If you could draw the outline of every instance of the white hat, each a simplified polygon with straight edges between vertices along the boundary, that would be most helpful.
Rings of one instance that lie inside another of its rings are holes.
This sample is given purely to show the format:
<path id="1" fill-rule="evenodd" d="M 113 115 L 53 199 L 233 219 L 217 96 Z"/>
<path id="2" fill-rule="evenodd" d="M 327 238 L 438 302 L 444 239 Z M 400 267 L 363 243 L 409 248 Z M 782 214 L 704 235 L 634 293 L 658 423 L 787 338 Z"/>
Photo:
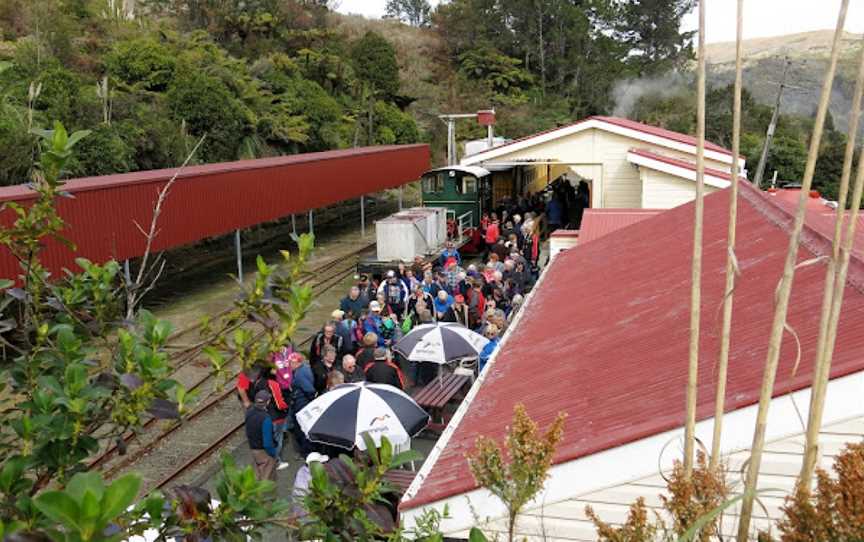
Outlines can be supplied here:
<path id="1" fill-rule="evenodd" d="M 388 279 L 389 278 L 392 278 L 396 276 L 395 273 L 396 272 L 392 270 L 388 270 L 386 275 Z"/>
<path id="2" fill-rule="evenodd" d="M 369 305 L 369 309 L 373 312 L 379 312 L 382 310 L 380 304 L 376 301 L 371 301 Z"/>
<path id="3" fill-rule="evenodd" d="M 336 309 L 331 313 L 331 317 L 334 318 L 340 318 L 344 317 L 345 313 L 345 312 L 340 309 Z"/>
<path id="4" fill-rule="evenodd" d="M 325 463 L 329 460 L 329 456 L 316 452 L 312 452 L 306 456 L 306 461 L 307 465 L 311 465 L 312 462 Z"/>

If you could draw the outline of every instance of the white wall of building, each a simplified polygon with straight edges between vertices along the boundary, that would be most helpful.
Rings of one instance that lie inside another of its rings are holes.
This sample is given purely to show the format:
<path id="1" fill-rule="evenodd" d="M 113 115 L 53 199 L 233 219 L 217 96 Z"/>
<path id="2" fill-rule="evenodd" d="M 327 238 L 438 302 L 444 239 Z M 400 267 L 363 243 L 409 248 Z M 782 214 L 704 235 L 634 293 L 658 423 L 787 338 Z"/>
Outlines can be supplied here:
<path id="1" fill-rule="evenodd" d="M 642 184 L 642 201 L 640 207 L 647 209 L 669 209 L 692 201 L 695 196 L 695 187 L 694 182 L 665 172 L 654 170 L 644 167 L 639 167 Z M 718 190 L 718 188 L 705 184 L 705 191 L 706 195 Z"/>
<path id="2" fill-rule="evenodd" d="M 562 162 L 579 175 L 592 181 L 592 207 L 598 208 L 659 208 L 650 205 L 643 205 L 643 201 L 677 201 L 676 205 L 690 200 L 695 196 L 693 184 L 689 182 L 690 198 L 681 201 L 680 190 L 673 195 L 668 193 L 674 187 L 658 184 L 656 188 L 667 193 L 655 196 L 651 194 L 643 197 L 643 184 L 638 167 L 627 160 L 627 152 L 634 147 L 642 148 L 675 158 L 691 161 L 696 160 L 693 154 L 640 140 L 598 128 L 591 128 L 582 131 L 502 154 L 488 160 L 488 164 L 531 161 L 543 161 Z M 728 164 L 706 157 L 706 167 L 726 171 L 730 170 Z M 681 187 L 686 187 L 689 181 L 682 181 Z M 656 186 L 650 185 L 645 188 L 652 191 Z M 664 205 L 660 208 L 671 207 L 675 205 Z M 543 188 L 531 186 L 532 190 Z"/>

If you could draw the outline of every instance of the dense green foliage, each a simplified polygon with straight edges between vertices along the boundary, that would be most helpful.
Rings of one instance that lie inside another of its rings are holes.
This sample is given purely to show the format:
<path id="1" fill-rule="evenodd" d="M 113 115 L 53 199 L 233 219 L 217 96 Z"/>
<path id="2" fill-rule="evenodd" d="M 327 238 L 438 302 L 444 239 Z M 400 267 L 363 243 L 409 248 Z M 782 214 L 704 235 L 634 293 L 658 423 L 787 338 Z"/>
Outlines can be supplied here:
<path id="1" fill-rule="evenodd" d="M 805 167 L 813 119 L 784 114 L 780 114 L 774 136 L 768 153 L 762 187 L 768 184 L 776 170 L 779 182 L 799 183 Z M 695 133 L 695 102 L 686 88 L 663 95 L 649 94 L 641 97 L 634 106 L 632 117 L 637 120 L 685 133 Z M 846 134 L 836 130 L 829 115 L 822 140 L 814 178 L 814 188 L 829 198 L 836 201 L 847 139 Z M 755 102 L 746 88 L 742 94 L 742 122 L 741 153 L 746 159 L 749 180 L 754 178 L 762 150 L 766 131 L 772 115 L 772 107 Z M 731 148 L 732 130 L 732 106 L 733 86 L 709 89 L 706 96 L 706 136 L 708 140 Z"/>
<path id="2" fill-rule="evenodd" d="M 384 16 L 401 20 L 410 25 L 420 27 L 424 27 L 430 25 L 431 11 L 431 7 L 428 0 L 387 0 Z"/>
<path id="3" fill-rule="evenodd" d="M 436 23 L 452 54 L 469 78 L 489 80 L 490 76 L 475 69 L 477 55 L 493 60 L 491 79 L 499 78 L 502 66 L 515 75 L 519 69 L 533 75 L 535 91 L 544 99 L 564 102 L 570 118 L 611 110 L 611 88 L 619 78 L 660 71 L 679 66 L 691 56 L 690 35 L 679 33 L 680 18 L 693 7 L 691 0 L 660 0 L 653 2 L 655 8 L 647 11 L 641 2 L 614 2 L 607 0 L 584 2 L 517 0 L 490 2 L 486 0 L 455 0 L 441 6 L 436 13 Z M 635 29 L 636 22 L 640 28 L 652 28 L 651 32 Z"/>
<path id="4" fill-rule="evenodd" d="M 208 135 L 194 161 L 211 162 L 322 150 L 378 143 L 414 143 L 423 137 L 411 116 L 394 100 L 400 93 L 399 71 L 393 46 L 381 36 L 371 32 L 353 41 L 328 29 L 326 3 L 306 1 L 202 2 L 178 0 L 139 0 L 134 18 L 123 11 L 122 3 L 99 0 L 0 0 L 0 73 L 0 184 L 26 183 L 32 172 L 37 140 L 28 131 L 56 118 L 71 129 L 94 128 L 94 135 L 84 143 L 66 172 L 67 176 L 93 175 L 177 166 L 199 136 Z"/>
<path id="5" fill-rule="evenodd" d="M 367 83 L 384 96 L 393 96 L 399 92 L 399 78 L 398 67 L 394 48 L 382 35 L 372 32 L 367 32 L 352 48 L 351 55 L 357 76 L 362 82 Z"/>

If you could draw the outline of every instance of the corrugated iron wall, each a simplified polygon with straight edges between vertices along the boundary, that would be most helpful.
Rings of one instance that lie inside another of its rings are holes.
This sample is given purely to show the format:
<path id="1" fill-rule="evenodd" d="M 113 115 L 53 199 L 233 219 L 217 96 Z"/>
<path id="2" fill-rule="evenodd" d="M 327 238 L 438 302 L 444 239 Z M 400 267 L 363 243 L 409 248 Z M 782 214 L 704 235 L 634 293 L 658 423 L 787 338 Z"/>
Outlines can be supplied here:
<path id="1" fill-rule="evenodd" d="M 163 206 L 153 250 L 159 251 L 177 247 L 284 217 L 408 183 L 418 179 L 431 163 L 428 144 L 371 147 L 189 167 L 182 171 Z M 43 264 L 55 274 L 64 268 L 75 269 L 74 259 L 81 256 L 100 263 L 112 258 L 122 261 L 143 255 L 146 239 L 137 226 L 148 230 L 158 194 L 178 170 L 167 169 L 71 180 L 64 187 L 75 199 L 60 198 L 57 203 L 58 211 L 67 224 L 64 236 L 77 246 L 76 252 L 56 241 L 48 240 L 42 255 Z M 14 201 L 25 204 L 34 199 L 34 192 L 21 186 L 0 188 L 0 203 Z M 21 272 L 18 264 L 6 248 L 0 248 L 0 277 L 13 278 Z M 10 210 L 0 213 L 0 224 L 7 225 L 14 219 Z"/>

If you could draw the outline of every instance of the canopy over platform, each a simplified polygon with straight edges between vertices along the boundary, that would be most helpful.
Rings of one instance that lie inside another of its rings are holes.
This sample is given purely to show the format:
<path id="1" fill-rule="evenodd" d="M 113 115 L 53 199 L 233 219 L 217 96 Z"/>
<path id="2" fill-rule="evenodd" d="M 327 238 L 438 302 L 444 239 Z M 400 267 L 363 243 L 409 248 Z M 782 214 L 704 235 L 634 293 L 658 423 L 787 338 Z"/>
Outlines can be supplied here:
<path id="1" fill-rule="evenodd" d="M 152 251 L 160 251 L 174 248 L 281 218 L 415 181 L 429 167 L 430 153 L 428 144 L 369 147 L 186 167 L 180 172 L 163 206 Z M 159 192 L 177 172 L 176 168 L 69 180 L 63 187 L 73 198 L 58 198 L 57 209 L 67 226 L 62 235 L 77 247 L 77 252 L 55 240 L 47 240 L 42 256 L 44 265 L 56 276 L 63 268 L 73 269 L 75 257 L 86 257 L 92 261 L 123 260 L 143 256 L 147 240 L 141 229 L 149 229 Z M 13 202 L 29 206 L 37 195 L 25 185 L 0 188 L 0 203 Z M 0 277 L 15 277 L 22 271 L 8 250 L 0 248 Z M 0 215 L 0 225 L 10 225 L 14 219 L 14 212 L 7 210 Z"/>

